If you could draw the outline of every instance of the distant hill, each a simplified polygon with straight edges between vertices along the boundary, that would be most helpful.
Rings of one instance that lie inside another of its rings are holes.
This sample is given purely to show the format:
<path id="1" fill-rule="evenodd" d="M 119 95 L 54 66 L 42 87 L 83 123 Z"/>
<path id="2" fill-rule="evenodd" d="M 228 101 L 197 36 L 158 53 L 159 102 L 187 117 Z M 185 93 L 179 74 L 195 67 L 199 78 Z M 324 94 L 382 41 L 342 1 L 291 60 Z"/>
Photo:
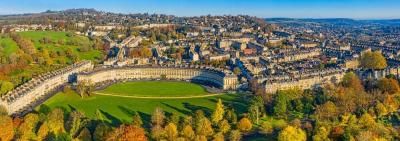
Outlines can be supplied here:
<path id="1" fill-rule="evenodd" d="M 266 18 L 265 20 L 270 23 L 302 23 L 306 22 L 321 23 L 340 24 L 375 24 L 394 25 L 400 25 L 400 19 L 388 19 L 370 20 L 360 20 L 345 18 L 323 18 L 319 19 L 307 18 Z"/>

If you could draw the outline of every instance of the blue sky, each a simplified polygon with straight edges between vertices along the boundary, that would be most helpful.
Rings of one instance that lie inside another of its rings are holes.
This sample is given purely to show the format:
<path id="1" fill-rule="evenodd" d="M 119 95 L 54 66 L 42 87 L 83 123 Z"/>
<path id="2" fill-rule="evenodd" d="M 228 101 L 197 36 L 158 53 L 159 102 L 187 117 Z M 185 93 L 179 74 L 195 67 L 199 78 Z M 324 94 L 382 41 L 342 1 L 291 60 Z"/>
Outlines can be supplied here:
<path id="1" fill-rule="evenodd" d="M 73 8 L 93 8 L 105 11 L 127 13 L 156 13 L 171 14 L 179 16 L 190 16 L 205 15 L 209 14 L 214 15 L 232 15 L 243 14 L 261 17 L 280 17 L 303 18 L 345 18 L 368 19 L 377 19 L 400 18 L 400 0 L 0 0 L 0 14 L 7 14 L 41 12 L 48 10 L 61 10 Z"/>

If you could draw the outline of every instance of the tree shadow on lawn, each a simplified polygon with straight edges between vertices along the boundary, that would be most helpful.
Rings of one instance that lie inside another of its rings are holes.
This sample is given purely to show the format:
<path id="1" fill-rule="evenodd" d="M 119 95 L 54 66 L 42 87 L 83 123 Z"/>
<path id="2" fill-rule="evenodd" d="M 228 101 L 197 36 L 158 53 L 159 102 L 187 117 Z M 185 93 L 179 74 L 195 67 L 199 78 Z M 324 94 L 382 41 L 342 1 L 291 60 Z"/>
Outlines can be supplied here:
<path id="1" fill-rule="evenodd" d="M 129 115 L 127 116 L 134 118 L 132 117 L 136 114 L 134 113 L 137 112 L 141 118 L 143 122 L 144 127 L 148 128 L 150 127 L 151 119 L 151 115 L 138 111 L 135 111 L 123 106 L 118 106 L 118 107 L 124 114 Z M 130 121 L 122 120 L 121 123 L 125 123 L 127 124 L 132 122 Z"/>
<path id="2" fill-rule="evenodd" d="M 247 112 L 247 109 L 249 102 L 245 101 L 242 97 L 238 96 L 232 99 L 226 98 L 221 98 L 222 101 L 225 107 L 229 107 L 234 108 L 234 109 L 238 114 Z M 217 103 L 218 101 L 217 99 L 213 99 L 209 98 L 208 100 L 214 103 Z"/>
<path id="3" fill-rule="evenodd" d="M 135 115 L 135 111 L 132 110 L 128 108 L 122 106 L 118 106 L 118 107 L 122 112 L 130 117 L 133 117 Z M 120 121 L 123 123 L 129 123 L 129 121 L 123 120 Z"/>
<path id="4" fill-rule="evenodd" d="M 104 111 L 100 109 L 100 112 L 109 120 L 111 125 L 116 126 L 120 125 L 122 123 L 119 119 L 112 115 L 107 112 Z"/>
<path id="5" fill-rule="evenodd" d="M 143 122 L 143 127 L 149 129 L 151 126 L 151 115 L 138 111 L 139 114 Z"/>
<path id="6" fill-rule="evenodd" d="M 203 111 L 205 115 L 210 116 L 212 112 L 212 110 L 206 107 L 194 105 L 186 102 L 182 104 L 184 105 L 184 107 L 192 111 L 192 113 L 195 113 L 195 111 L 200 110 L 202 110 Z"/>
<path id="7" fill-rule="evenodd" d="M 162 102 L 163 106 L 164 104 L 165 106 L 175 110 L 185 115 L 190 115 L 191 113 L 191 112 L 186 110 L 180 109 L 174 106 L 172 106 L 168 104 Z"/>

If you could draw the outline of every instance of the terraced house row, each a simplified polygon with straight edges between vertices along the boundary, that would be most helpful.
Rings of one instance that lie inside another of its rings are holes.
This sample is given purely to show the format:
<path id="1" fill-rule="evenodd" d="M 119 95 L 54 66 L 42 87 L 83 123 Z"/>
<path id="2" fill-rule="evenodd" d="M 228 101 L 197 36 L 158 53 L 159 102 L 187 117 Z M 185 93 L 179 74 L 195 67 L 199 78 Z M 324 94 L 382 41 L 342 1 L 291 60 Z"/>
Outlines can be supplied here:
<path id="1" fill-rule="evenodd" d="M 116 81 L 143 80 L 159 80 L 163 79 L 170 80 L 174 80 L 191 81 L 198 82 L 215 86 L 225 90 L 235 90 L 238 83 L 237 76 L 230 71 L 211 67 L 199 66 L 185 66 L 137 66 L 133 67 L 129 66 L 123 67 L 100 68 L 90 72 L 78 74 L 78 82 L 88 82 L 92 84 L 96 84 L 109 81 Z"/>
<path id="2" fill-rule="evenodd" d="M 274 93 L 278 91 L 279 90 L 285 90 L 297 88 L 302 89 L 307 89 L 311 88 L 315 86 L 321 85 L 325 83 L 337 83 L 342 79 L 346 72 L 345 70 L 341 69 L 324 69 L 326 70 L 313 71 L 300 73 L 295 75 L 294 77 L 290 77 L 286 75 L 284 76 L 268 76 L 267 79 L 263 80 L 262 85 L 263 86 L 266 93 Z"/>
<path id="3" fill-rule="evenodd" d="M 54 92 L 60 89 L 66 84 L 74 79 L 74 75 L 81 72 L 93 69 L 93 64 L 89 61 L 81 61 L 83 62 L 76 63 L 72 65 L 62 69 L 51 72 L 38 76 L 9 92 L 7 94 L 2 96 L 0 101 L 0 105 L 6 108 L 8 114 L 13 115 L 23 114 L 24 113 L 32 110 L 36 106 L 48 98 L 51 97 Z"/>

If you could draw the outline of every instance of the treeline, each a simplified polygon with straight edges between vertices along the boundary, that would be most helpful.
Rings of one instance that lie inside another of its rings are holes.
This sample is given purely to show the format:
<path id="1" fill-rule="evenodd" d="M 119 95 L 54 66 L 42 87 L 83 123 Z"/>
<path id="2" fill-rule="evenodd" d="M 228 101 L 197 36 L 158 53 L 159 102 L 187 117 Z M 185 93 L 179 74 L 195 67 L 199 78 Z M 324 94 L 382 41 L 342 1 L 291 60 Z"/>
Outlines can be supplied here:
<path id="1" fill-rule="evenodd" d="M 96 111 L 96 118 L 92 120 L 88 118 L 82 113 L 78 111 L 65 112 L 64 110 L 58 108 L 51 110 L 45 106 L 40 107 L 39 113 L 30 113 L 22 118 L 11 118 L 4 113 L 0 115 L 0 139 L 5 141 L 14 140 L 42 140 L 55 141 L 59 140 L 106 141 L 135 141 L 158 140 L 168 140 L 172 141 L 179 140 L 189 140 L 206 141 L 211 139 L 219 141 L 230 140 L 235 141 L 239 141 L 243 135 L 252 132 L 253 126 L 250 120 L 244 115 L 239 121 L 233 108 L 225 107 L 220 99 L 218 100 L 215 111 L 211 115 L 207 115 L 203 110 L 197 110 L 194 114 L 181 117 L 174 113 L 167 116 L 162 109 L 156 108 L 146 125 L 138 112 L 133 113 L 132 123 L 125 123 L 115 126 L 110 123 L 101 109 Z"/>
<path id="2" fill-rule="evenodd" d="M 393 77 L 383 78 L 379 80 L 374 80 L 362 81 L 353 73 L 347 73 L 339 85 L 328 84 L 322 87 L 304 91 L 298 90 L 292 90 L 280 91 L 275 94 L 266 94 L 258 93 L 265 103 L 265 110 L 250 107 L 249 113 L 250 117 L 254 117 L 252 121 L 258 121 L 258 115 L 266 114 L 271 116 L 276 119 L 282 119 L 291 124 L 292 127 L 296 127 L 298 131 L 292 131 L 284 134 L 286 128 L 280 129 L 274 128 L 270 130 L 270 135 L 277 135 L 278 140 L 298 140 L 299 138 L 317 141 L 342 140 L 399 140 L 399 129 L 395 128 L 399 124 L 400 116 L 397 111 L 400 105 L 399 82 Z M 271 122 L 260 122 L 261 127 L 266 127 L 271 128 Z M 286 139 L 280 135 L 291 134 Z"/>

